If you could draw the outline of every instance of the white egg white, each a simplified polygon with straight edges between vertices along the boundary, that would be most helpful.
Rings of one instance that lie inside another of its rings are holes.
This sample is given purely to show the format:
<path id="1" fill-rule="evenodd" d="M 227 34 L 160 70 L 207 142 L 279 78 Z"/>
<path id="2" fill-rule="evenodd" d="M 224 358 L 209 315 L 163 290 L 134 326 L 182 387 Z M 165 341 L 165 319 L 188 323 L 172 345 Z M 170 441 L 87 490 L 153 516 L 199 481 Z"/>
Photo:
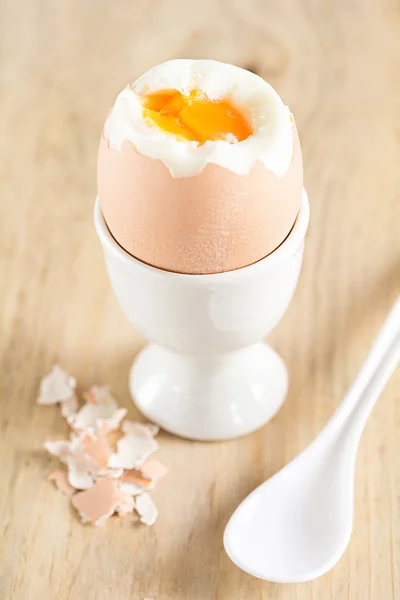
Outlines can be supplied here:
<path id="1" fill-rule="evenodd" d="M 267 168 L 281 178 L 288 170 L 293 154 L 293 125 L 291 113 L 274 89 L 259 76 L 237 66 L 210 60 L 177 59 L 169 61 L 152 68 L 119 94 L 105 124 L 104 135 L 112 149 L 119 150 L 125 140 L 129 140 L 140 154 L 156 159 L 161 159 L 174 178 L 197 176 L 208 163 L 216 164 L 242 175 L 249 173 L 257 160 L 262 161 Z M 192 90 L 201 90 L 211 99 L 228 99 L 236 105 L 245 107 L 251 115 L 253 134 L 241 142 L 232 143 L 228 140 L 208 141 L 201 145 L 197 142 L 179 139 L 173 135 L 149 124 L 143 116 L 143 106 L 139 98 L 146 94 L 168 89 L 176 89 L 186 96 Z"/>

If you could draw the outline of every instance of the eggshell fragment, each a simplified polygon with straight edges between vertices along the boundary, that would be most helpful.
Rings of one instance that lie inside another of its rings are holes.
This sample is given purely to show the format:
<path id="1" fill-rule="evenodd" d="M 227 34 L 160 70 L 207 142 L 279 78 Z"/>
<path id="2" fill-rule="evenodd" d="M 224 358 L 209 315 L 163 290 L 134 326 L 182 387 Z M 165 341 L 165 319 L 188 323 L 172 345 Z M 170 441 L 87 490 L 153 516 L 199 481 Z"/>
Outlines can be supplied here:
<path id="1" fill-rule="evenodd" d="M 81 490 L 88 489 L 92 487 L 94 479 L 94 473 L 97 472 L 97 466 L 95 461 L 83 453 L 77 453 L 67 457 L 68 477 L 69 483 L 74 487 Z"/>
<path id="2" fill-rule="evenodd" d="M 71 416 L 68 421 L 73 430 L 80 431 L 92 432 L 103 435 L 119 428 L 120 423 L 128 411 L 123 408 L 118 408 L 117 402 L 112 396 L 108 387 L 93 386 L 89 391 L 84 394 L 86 401 L 85 405 L 76 414 Z"/>
<path id="3" fill-rule="evenodd" d="M 60 461 L 66 464 L 66 460 L 68 456 L 71 452 L 73 448 L 74 439 L 71 438 L 71 441 L 66 440 L 52 441 L 45 441 L 44 445 L 47 451 L 54 456 L 59 457 Z"/>
<path id="4" fill-rule="evenodd" d="M 40 392 L 37 401 L 38 404 L 45 405 L 60 403 L 62 404 L 62 411 L 63 417 L 73 413 L 77 408 L 77 401 L 75 393 L 76 383 L 76 379 L 65 372 L 57 365 L 54 364 L 49 374 L 42 379 L 40 386 Z"/>
<path id="5" fill-rule="evenodd" d="M 111 479 L 104 478 L 96 482 L 93 487 L 85 491 L 79 492 L 72 497 L 71 501 L 73 505 L 78 511 L 81 517 L 84 522 L 90 521 L 97 525 L 103 526 L 107 518 L 117 511 L 124 515 L 133 511 L 134 505 L 134 500 L 130 496 L 119 489 L 116 481 Z"/>
<path id="6" fill-rule="evenodd" d="M 65 441 L 46 442 L 45 446 L 49 453 L 59 458 L 68 468 L 68 481 L 75 489 L 87 489 L 91 487 L 96 479 L 101 477 L 118 478 L 122 476 L 123 469 L 112 469 L 108 468 L 107 459 L 109 455 L 108 441 L 96 438 L 91 438 L 86 434 L 76 435 L 72 434 L 69 442 Z"/>
<path id="7" fill-rule="evenodd" d="M 137 495 L 144 492 L 142 491 L 153 489 L 157 480 L 168 472 L 164 465 L 157 460 L 151 459 L 144 462 L 140 469 L 130 469 L 125 471 L 121 478 L 120 488 L 130 494 Z"/>
<path id="8" fill-rule="evenodd" d="M 95 438 L 89 436 L 85 436 L 83 440 L 83 446 L 85 454 L 92 457 L 97 463 L 101 468 L 108 468 L 108 460 L 111 453 L 109 445 L 107 439 L 103 437 Z"/>
<path id="9" fill-rule="evenodd" d="M 150 431 L 153 436 L 153 437 L 157 436 L 160 430 L 160 427 L 154 423 L 148 422 L 145 425 Z"/>
<path id="10" fill-rule="evenodd" d="M 76 490 L 68 481 L 68 472 L 62 469 L 58 469 L 48 475 L 48 480 L 54 481 L 54 482 L 58 489 L 65 495 L 69 496 L 73 494 Z"/>
<path id="11" fill-rule="evenodd" d="M 125 420 L 121 425 L 121 429 L 125 434 L 130 435 L 136 435 L 136 434 L 140 435 L 144 434 L 147 436 L 155 437 L 159 431 L 159 427 L 151 423 L 143 423 L 129 420 Z"/>
<path id="12" fill-rule="evenodd" d="M 132 513 L 135 507 L 135 501 L 131 494 L 127 493 L 118 486 L 115 496 L 118 504 L 116 509 L 119 516 L 122 517 Z"/>
<path id="13" fill-rule="evenodd" d="M 155 459 L 151 459 L 144 462 L 140 469 L 142 474 L 144 478 L 152 480 L 156 480 L 166 475 L 168 471 L 164 465 L 159 461 Z"/>
<path id="14" fill-rule="evenodd" d="M 140 517 L 140 521 L 145 524 L 150 525 L 154 524 L 158 516 L 158 511 L 149 494 L 146 492 L 136 497 L 136 503 L 135 508 Z"/>
<path id="15" fill-rule="evenodd" d="M 83 397 L 86 402 L 93 404 L 113 404 L 116 402 L 114 397 L 112 396 L 110 387 L 106 385 L 107 386 L 101 386 L 93 385 L 89 390 L 83 393 Z"/>
<path id="16" fill-rule="evenodd" d="M 125 471 L 121 479 L 122 484 L 129 484 L 135 486 L 142 491 L 151 487 L 153 482 L 151 478 L 147 478 L 143 476 L 141 470 L 135 469 L 130 469 Z M 128 493 L 128 487 L 124 488 Z"/>
<path id="17" fill-rule="evenodd" d="M 61 402 L 61 413 L 64 418 L 66 418 L 70 417 L 76 413 L 79 407 L 77 398 L 75 394 L 73 394 L 70 398 Z"/>
<path id="18" fill-rule="evenodd" d="M 126 493 L 134 497 L 142 493 L 145 489 L 134 483 L 121 481 L 120 484 L 120 489 Z"/>
<path id="19" fill-rule="evenodd" d="M 138 430 L 137 432 L 126 435 L 117 441 L 117 453 L 112 454 L 109 460 L 109 466 L 116 468 L 131 469 L 139 467 L 146 459 L 152 453 L 157 450 L 158 444 L 151 435 L 143 430 L 142 431 Z"/>

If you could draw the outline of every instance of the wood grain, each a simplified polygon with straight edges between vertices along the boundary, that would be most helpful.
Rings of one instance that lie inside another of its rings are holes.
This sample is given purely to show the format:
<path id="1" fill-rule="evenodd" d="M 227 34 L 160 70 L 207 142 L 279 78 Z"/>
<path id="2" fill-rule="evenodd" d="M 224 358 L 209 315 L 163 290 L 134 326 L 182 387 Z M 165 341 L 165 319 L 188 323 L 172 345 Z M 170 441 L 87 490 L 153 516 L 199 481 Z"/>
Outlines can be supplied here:
<path id="1" fill-rule="evenodd" d="M 399 288 L 400 228 L 400 8 L 396 0 L 201 0 L 138 1 L 113 0 L 1 0 L 0 31 L 1 332 L 0 347 L 1 372 L 0 598 L 16 600 L 140 600 L 148 596 L 158 600 L 396 600 L 400 598 L 399 452 L 400 448 L 399 372 L 392 378 L 368 425 L 362 441 L 357 467 L 354 533 L 348 551 L 333 571 L 316 581 L 295 586 L 264 583 L 240 572 L 223 553 L 222 533 L 230 512 L 247 493 L 304 448 L 326 421 L 356 373 Z M 44 439 L 67 433 L 58 409 L 35 406 L 39 378 L 57 361 L 77 376 L 82 389 L 93 383 L 110 383 L 120 401 L 135 416 L 127 388 L 128 368 L 144 340 L 129 327 L 112 294 L 92 223 L 97 145 L 104 117 L 120 89 L 149 67 L 170 57 L 214 57 L 256 70 L 276 87 L 295 114 L 303 146 L 306 182 L 313 209 L 301 280 L 292 305 L 270 340 L 287 362 L 291 375 L 291 391 L 280 414 L 264 429 L 242 440 L 216 444 L 190 443 L 162 433 L 160 457 L 171 470 L 154 494 L 162 515 L 154 528 L 136 527 L 123 520 L 111 520 L 103 530 L 82 526 L 46 477 L 53 464 L 41 448 Z"/>

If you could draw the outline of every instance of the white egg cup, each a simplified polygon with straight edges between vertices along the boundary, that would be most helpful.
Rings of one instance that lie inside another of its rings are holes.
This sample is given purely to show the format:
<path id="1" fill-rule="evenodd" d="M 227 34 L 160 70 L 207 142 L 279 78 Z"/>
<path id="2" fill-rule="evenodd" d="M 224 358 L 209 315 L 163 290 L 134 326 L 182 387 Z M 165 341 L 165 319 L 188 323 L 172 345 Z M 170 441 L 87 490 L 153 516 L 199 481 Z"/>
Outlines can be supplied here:
<path id="1" fill-rule="evenodd" d="M 135 404 L 146 417 L 168 431 L 186 438 L 201 440 L 222 440 L 241 436 L 259 428 L 271 419 L 281 407 L 287 393 L 288 379 L 285 364 L 275 351 L 261 340 L 278 324 L 294 293 L 301 267 L 305 235 L 309 219 L 308 195 L 303 191 L 301 208 L 294 226 L 286 240 L 269 256 L 250 266 L 225 273 L 206 275 L 189 275 L 165 271 L 148 265 L 134 258 L 122 249 L 112 236 L 104 220 L 97 197 L 95 209 L 95 226 L 104 250 L 105 260 L 112 286 L 121 306 L 132 325 L 152 342 L 142 350 L 133 364 L 130 375 L 130 390 Z"/>

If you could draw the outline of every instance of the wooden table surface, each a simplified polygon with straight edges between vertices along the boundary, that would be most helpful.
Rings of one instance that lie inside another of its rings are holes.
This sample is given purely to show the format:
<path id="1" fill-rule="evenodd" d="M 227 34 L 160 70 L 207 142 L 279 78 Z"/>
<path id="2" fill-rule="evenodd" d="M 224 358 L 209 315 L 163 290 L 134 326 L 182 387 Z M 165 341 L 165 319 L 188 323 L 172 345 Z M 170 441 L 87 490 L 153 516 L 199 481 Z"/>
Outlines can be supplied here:
<path id="1" fill-rule="evenodd" d="M 319 431 L 345 393 L 399 290 L 400 220 L 400 9 L 397 0 L 236 0 L 231 2 L 176 0 L 87 0 L 0 0 L 0 83 L 1 279 L 0 598 L 6 600 L 140 600 L 148 596 L 157 600 L 400 600 L 399 451 L 399 372 L 389 383 L 364 433 L 357 463 L 354 534 L 345 556 L 329 574 L 301 586 L 264 583 L 243 573 L 229 561 L 222 548 L 222 531 L 234 507 L 255 487 L 303 449 Z M 161 513 L 155 527 L 135 526 L 128 520 L 111 519 L 103 530 L 81 525 L 66 501 L 45 478 L 55 463 L 43 452 L 43 439 L 66 435 L 67 429 L 56 407 L 45 408 L 34 405 L 40 377 L 57 361 L 77 376 L 82 390 L 95 383 L 109 383 L 131 417 L 138 417 L 131 403 L 127 385 L 128 369 L 144 341 L 127 323 L 111 290 L 92 223 L 97 145 L 103 120 L 119 90 L 149 67 L 172 57 L 216 58 L 256 70 L 277 88 L 296 116 L 304 154 L 305 180 L 313 209 L 301 278 L 292 305 L 270 340 L 287 362 L 291 376 L 290 392 L 283 409 L 264 429 L 243 439 L 225 443 L 192 443 L 161 433 L 159 456 L 171 470 L 153 494 Z"/>

